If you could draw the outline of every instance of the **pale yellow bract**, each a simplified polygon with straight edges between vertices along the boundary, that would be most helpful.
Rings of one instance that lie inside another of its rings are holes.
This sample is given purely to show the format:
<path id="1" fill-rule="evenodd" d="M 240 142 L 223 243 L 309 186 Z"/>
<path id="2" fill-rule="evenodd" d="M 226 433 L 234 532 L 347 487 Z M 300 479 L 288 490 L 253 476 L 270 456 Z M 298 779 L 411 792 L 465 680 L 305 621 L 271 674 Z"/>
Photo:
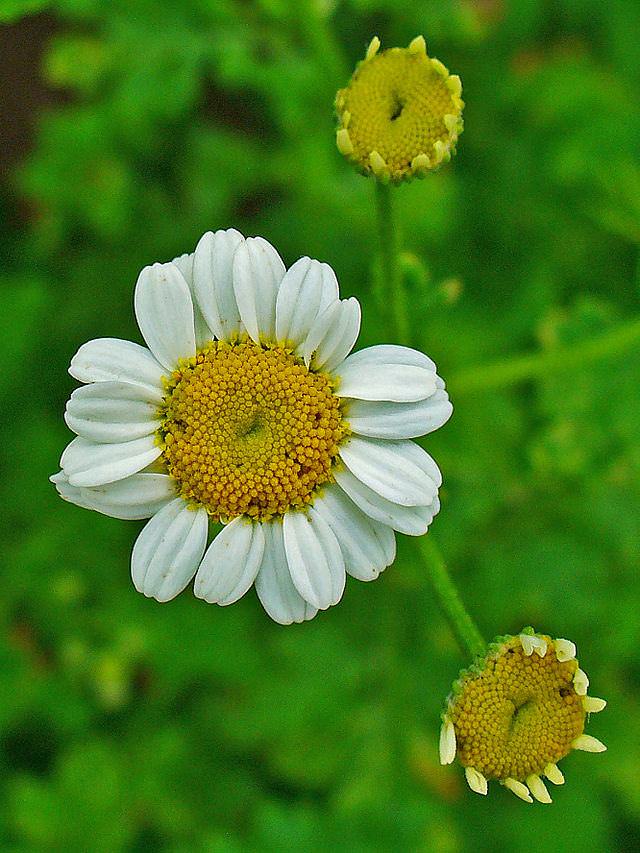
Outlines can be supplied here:
<path id="1" fill-rule="evenodd" d="M 347 87 L 337 92 L 336 105 L 339 122 L 336 139 L 339 151 L 365 174 L 373 174 L 378 180 L 397 182 L 424 175 L 450 159 L 463 126 L 462 116 L 461 81 L 457 75 L 451 75 L 441 61 L 428 57 L 424 38 L 420 35 L 406 48 L 395 47 L 379 53 L 380 41 L 376 37 L 371 41 L 365 60 L 359 63 Z"/>

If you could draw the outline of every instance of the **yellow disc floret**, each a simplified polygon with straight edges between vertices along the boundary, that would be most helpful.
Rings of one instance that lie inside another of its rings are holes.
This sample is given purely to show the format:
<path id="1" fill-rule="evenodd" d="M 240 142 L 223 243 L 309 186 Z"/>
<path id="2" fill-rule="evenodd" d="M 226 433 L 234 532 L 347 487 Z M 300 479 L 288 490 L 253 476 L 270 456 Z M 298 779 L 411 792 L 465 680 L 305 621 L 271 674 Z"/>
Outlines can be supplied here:
<path id="1" fill-rule="evenodd" d="M 309 503 L 318 487 L 329 480 L 340 442 L 348 430 L 341 414 L 339 399 L 334 396 L 328 375 L 311 371 L 284 347 L 263 347 L 248 339 L 232 343 L 214 341 L 180 365 L 168 382 L 159 438 L 163 443 L 163 456 L 169 472 L 177 481 L 183 498 L 204 507 L 214 520 L 227 520 L 243 514 L 264 520 Z"/>
<path id="2" fill-rule="evenodd" d="M 461 82 L 459 76 L 451 75 L 442 63 L 427 56 L 424 38 L 418 37 L 406 48 L 394 48 L 378 53 L 380 43 L 377 37 L 372 41 L 364 61 L 359 64 L 347 87 L 337 92 L 336 103 L 339 121 L 337 144 L 340 151 L 366 174 L 373 174 L 380 180 L 398 181 L 424 175 L 450 158 L 463 127 L 462 116 Z"/>
<path id="3" fill-rule="evenodd" d="M 554 764 L 571 751 L 573 741 L 583 732 L 585 717 L 582 697 L 576 692 L 573 682 L 578 666 L 575 660 L 559 661 L 553 652 L 540 657 L 538 653 L 527 655 L 518 637 L 510 639 L 486 659 L 480 673 L 471 672 L 462 678 L 459 689 L 447 713 L 454 726 L 459 760 L 463 766 L 472 767 L 489 779 L 511 778 L 523 781 L 532 774 L 542 774 L 547 764 Z"/>

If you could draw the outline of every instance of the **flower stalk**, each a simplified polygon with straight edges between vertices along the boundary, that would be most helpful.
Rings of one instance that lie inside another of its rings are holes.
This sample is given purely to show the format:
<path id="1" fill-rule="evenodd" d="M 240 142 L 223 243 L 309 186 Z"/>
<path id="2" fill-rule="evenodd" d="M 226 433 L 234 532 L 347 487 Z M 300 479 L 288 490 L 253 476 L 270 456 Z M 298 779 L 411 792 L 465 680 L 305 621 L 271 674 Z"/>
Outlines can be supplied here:
<path id="1" fill-rule="evenodd" d="M 395 216 L 391 184 L 376 180 L 375 184 L 380 258 L 385 292 L 388 296 L 391 321 L 391 333 L 400 344 L 408 345 L 410 337 L 410 328 L 406 289 L 400 266 L 400 234 Z"/>
<path id="2" fill-rule="evenodd" d="M 419 546 L 428 575 L 442 612 L 447 619 L 463 652 L 473 659 L 485 653 L 486 649 L 486 644 L 478 628 L 464 605 L 456 587 L 450 575 L 442 555 L 436 543 L 432 534 L 421 537 L 418 541 Z"/>
<path id="3" fill-rule="evenodd" d="M 410 340 L 410 322 L 406 289 L 400 265 L 400 236 L 394 213 L 391 183 L 375 180 L 380 258 L 392 327 L 392 333 L 400 344 L 407 345 Z M 419 539 L 419 545 L 430 580 L 442 611 L 449 623 L 463 652 L 473 658 L 484 653 L 486 645 L 476 625 L 466 609 L 449 573 L 443 558 L 431 535 Z"/>

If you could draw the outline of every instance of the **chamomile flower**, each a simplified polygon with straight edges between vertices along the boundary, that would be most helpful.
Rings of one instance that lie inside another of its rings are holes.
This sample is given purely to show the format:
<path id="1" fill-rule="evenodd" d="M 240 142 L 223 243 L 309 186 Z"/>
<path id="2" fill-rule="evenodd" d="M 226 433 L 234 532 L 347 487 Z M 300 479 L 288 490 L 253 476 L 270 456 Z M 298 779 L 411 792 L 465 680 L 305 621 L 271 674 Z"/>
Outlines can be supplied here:
<path id="1" fill-rule="evenodd" d="M 347 87 L 337 92 L 336 107 L 339 120 L 336 139 L 338 150 L 365 175 L 373 174 L 378 180 L 398 182 L 425 175 L 450 160 L 463 127 L 462 115 L 461 82 L 457 75 L 452 75 L 440 61 L 427 55 L 425 40 L 419 35 L 405 48 L 394 47 L 379 53 L 380 40 L 376 37 L 371 41 L 364 60 L 359 63 Z"/>
<path id="2" fill-rule="evenodd" d="M 375 346 L 350 354 L 360 331 L 360 306 L 355 298 L 340 300 L 336 276 L 330 266 L 304 256 L 287 270 L 275 249 L 260 237 L 246 239 L 234 229 L 204 234 L 193 254 L 143 268 L 135 287 L 134 310 L 146 346 L 107 337 L 83 344 L 72 360 L 69 373 L 84 385 L 72 393 L 64 418 L 77 436 L 61 455 L 61 471 L 52 478 L 63 499 L 120 519 L 150 519 L 134 544 L 131 567 L 137 590 L 159 601 L 171 600 L 195 578 L 194 593 L 208 602 L 227 606 L 242 597 L 253 584 L 268 615 L 284 624 L 303 621 L 341 600 L 347 575 L 371 581 L 395 559 L 395 531 L 421 536 L 438 511 L 441 476 L 435 461 L 411 439 L 444 425 L 453 410 L 434 363 L 420 352 L 400 346 Z"/>
<path id="3" fill-rule="evenodd" d="M 488 647 L 486 657 L 461 674 L 454 686 L 445 709 L 440 737 L 440 759 L 442 764 L 450 764 L 457 757 L 464 768 L 467 782 L 473 791 L 486 796 L 489 780 L 497 780 L 525 802 L 551 803 L 551 797 L 542 777 L 557 785 L 564 783 L 564 776 L 556 764 L 572 750 L 602 752 L 607 748 L 597 739 L 584 732 L 587 715 L 604 710 L 605 700 L 587 695 L 589 680 L 576 661 L 576 648 L 573 642 L 535 633 L 528 627 L 518 636 L 501 637 Z"/>

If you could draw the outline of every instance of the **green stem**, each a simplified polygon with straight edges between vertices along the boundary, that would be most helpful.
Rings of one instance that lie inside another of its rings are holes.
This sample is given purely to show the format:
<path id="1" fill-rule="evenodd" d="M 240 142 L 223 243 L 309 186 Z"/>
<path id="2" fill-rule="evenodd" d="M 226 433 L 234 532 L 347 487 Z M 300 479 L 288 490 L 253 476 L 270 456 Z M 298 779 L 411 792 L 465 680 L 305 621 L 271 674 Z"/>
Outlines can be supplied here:
<path id="1" fill-rule="evenodd" d="M 410 343 L 410 321 L 404 279 L 399 265 L 400 243 L 399 232 L 394 216 L 392 190 L 391 186 L 375 180 L 378 221 L 379 245 L 385 294 L 388 298 L 388 304 L 393 326 L 392 333 L 400 344 Z M 420 538 L 419 543 L 432 584 L 442 610 L 449 622 L 463 651 L 467 652 L 472 658 L 484 651 L 485 643 L 473 620 L 465 608 L 432 536 Z"/>
<path id="2" fill-rule="evenodd" d="M 467 369 L 451 377 L 447 383 L 454 397 L 464 394 L 501 388 L 543 376 L 552 375 L 584 366 L 602 359 L 615 357 L 640 345 L 640 319 L 636 318 L 619 325 L 613 329 L 590 340 L 571 346 L 560 346 L 551 351 L 532 354 L 504 360 L 485 366 Z"/>
<path id="3" fill-rule="evenodd" d="M 410 342 L 410 330 L 407 300 L 404 283 L 399 264 L 400 244 L 399 230 L 395 220 L 392 195 L 393 189 L 390 184 L 385 184 L 375 179 L 379 245 L 382 269 L 384 292 L 387 297 L 392 325 L 392 335 L 402 345 Z"/>
<path id="4" fill-rule="evenodd" d="M 486 645 L 475 623 L 466 609 L 449 573 L 441 553 L 431 534 L 419 538 L 418 543 L 434 590 L 442 611 L 449 622 L 460 646 L 463 651 L 473 658 L 484 653 Z"/>

